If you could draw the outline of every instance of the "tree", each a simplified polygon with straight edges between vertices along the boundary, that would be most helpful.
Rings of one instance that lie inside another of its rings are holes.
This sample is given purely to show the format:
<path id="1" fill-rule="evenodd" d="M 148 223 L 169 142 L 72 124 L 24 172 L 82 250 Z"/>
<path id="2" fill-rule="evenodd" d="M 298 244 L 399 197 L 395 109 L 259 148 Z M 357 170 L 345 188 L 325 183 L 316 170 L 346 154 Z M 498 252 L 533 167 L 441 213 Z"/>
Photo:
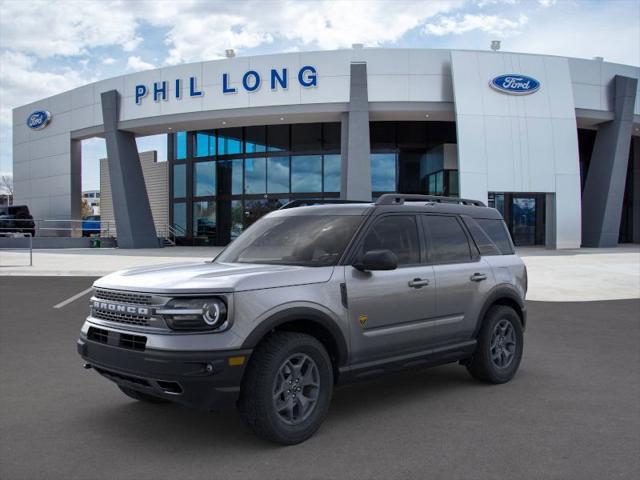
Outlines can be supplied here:
<path id="1" fill-rule="evenodd" d="M 0 190 L 2 190 L 0 193 L 4 193 L 12 197 L 14 193 L 14 190 L 13 179 L 12 175 L 2 175 L 0 178 Z"/>
<path id="2" fill-rule="evenodd" d="M 85 218 L 88 216 L 92 215 L 93 213 L 92 207 L 91 207 L 86 199 L 83 199 L 82 201 L 81 214 L 81 218 Z"/>

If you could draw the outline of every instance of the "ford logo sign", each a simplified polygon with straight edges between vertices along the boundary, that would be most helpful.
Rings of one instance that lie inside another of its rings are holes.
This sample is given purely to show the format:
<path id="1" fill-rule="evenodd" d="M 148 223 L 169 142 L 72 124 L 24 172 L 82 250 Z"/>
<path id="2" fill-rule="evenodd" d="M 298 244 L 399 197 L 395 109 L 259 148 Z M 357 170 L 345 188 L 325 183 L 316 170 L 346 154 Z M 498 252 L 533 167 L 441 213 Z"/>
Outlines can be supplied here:
<path id="1" fill-rule="evenodd" d="M 39 110 L 41 111 L 36 111 L 30 114 L 27 120 L 27 126 L 31 129 L 36 130 L 40 130 L 44 128 L 48 125 L 51 120 L 52 116 L 50 112 L 43 110 Z"/>
<path id="2" fill-rule="evenodd" d="M 503 93 L 514 95 L 524 95 L 531 94 L 539 90 L 541 85 L 539 81 L 529 76 L 517 74 L 506 74 L 495 77 L 491 80 L 489 84 L 492 88 Z"/>

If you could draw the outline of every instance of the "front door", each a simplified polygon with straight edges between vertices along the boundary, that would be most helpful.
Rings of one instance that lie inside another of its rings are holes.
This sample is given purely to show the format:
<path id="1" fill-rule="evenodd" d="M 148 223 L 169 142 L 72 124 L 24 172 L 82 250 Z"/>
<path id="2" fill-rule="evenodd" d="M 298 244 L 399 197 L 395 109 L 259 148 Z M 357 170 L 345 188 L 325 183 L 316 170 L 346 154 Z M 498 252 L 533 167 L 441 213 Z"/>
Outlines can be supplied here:
<path id="1" fill-rule="evenodd" d="M 352 361 L 356 363 L 387 357 L 411 351 L 418 351 L 427 347 L 428 339 L 428 322 L 436 316 L 435 295 L 435 282 L 433 268 L 425 263 L 416 216 L 391 214 L 377 218 L 364 234 L 358 246 L 356 259 L 369 250 L 388 249 L 395 253 L 398 259 L 398 268 L 390 271 L 362 272 L 350 266 L 345 270 L 351 337 Z"/>
<path id="2" fill-rule="evenodd" d="M 511 227 L 513 238 L 515 245 L 524 246 L 535 245 L 536 241 L 536 198 L 533 196 L 527 196 L 515 195 L 512 197 L 511 214 Z"/>

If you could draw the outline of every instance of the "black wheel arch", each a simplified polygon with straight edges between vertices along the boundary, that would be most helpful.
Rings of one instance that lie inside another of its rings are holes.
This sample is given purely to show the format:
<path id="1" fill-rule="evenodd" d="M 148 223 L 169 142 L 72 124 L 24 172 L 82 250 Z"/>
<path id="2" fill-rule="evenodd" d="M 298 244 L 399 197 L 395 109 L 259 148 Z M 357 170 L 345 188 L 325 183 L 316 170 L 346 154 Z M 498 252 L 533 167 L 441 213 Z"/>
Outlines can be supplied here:
<path id="1" fill-rule="evenodd" d="M 503 284 L 495 287 L 488 295 L 478 317 L 477 325 L 474 334 L 474 338 L 477 336 L 481 327 L 485 317 L 490 308 L 497 305 L 503 305 L 514 309 L 520 318 L 523 331 L 525 330 L 527 318 L 526 305 L 524 300 L 513 286 L 507 284 Z"/>
<path id="2" fill-rule="evenodd" d="M 342 331 L 334 319 L 322 311 L 309 307 L 294 307 L 274 314 L 263 321 L 250 333 L 243 343 L 242 348 L 253 349 L 270 333 L 274 331 L 292 331 L 309 334 L 318 339 L 326 348 L 332 360 L 335 374 L 337 375 L 338 368 L 347 364 L 348 358 L 348 351 L 347 342 Z"/>

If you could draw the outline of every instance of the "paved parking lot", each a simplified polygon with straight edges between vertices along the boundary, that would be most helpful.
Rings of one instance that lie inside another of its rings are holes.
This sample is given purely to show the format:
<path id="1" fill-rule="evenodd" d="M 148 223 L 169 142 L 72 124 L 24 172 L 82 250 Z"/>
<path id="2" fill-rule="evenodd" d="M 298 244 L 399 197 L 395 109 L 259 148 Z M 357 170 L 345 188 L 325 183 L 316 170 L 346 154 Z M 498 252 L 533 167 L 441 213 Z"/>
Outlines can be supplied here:
<path id="1" fill-rule="evenodd" d="M 521 370 L 511 384 L 487 387 L 472 380 L 461 367 L 451 365 L 428 370 L 418 369 L 338 388 L 327 420 L 315 437 L 298 447 L 277 447 L 258 440 L 246 430 L 235 412 L 208 414 L 169 405 L 146 405 L 132 401 L 95 373 L 83 370 L 74 345 L 87 305 L 85 297 L 56 310 L 51 307 L 89 287 L 93 279 L 84 277 L 0 277 L 0 478 L 5 479 L 247 479 L 329 479 L 407 479 L 444 478 L 451 479 L 546 478 L 569 479 L 640 478 L 640 300 L 574 303 L 529 302 L 530 318 Z"/>

